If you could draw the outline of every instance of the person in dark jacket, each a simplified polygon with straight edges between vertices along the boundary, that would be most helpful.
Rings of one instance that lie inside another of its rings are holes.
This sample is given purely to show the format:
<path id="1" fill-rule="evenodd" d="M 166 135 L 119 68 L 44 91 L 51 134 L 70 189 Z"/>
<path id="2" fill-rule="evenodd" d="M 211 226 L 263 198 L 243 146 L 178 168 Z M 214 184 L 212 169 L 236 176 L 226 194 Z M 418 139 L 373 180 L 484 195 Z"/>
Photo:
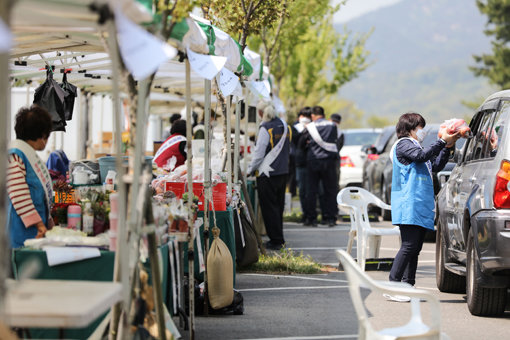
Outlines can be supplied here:
<path id="1" fill-rule="evenodd" d="M 267 234 L 270 239 L 266 244 L 266 248 L 274 250 L 280 249 L 285 243 L 283 232 L 283 213 L 285 202 L 285 192 L 289 167 L 289 154 L 291 135 L 291 131 L 283 120 L 277 117 L 275 109 L 271 102 L 261 101 L 257 106 L 257 110 L 263 121 L 258 132 L 256 144 L 252 159 L 247 171 L 248 174 L 255 174 L 257 177 L 257 189 L 261 211 Z"/>
<path id="2" fill-rule="evenodd" d="M 299 148 L 299 142 L 307 126 L 311 121 L 311 107 L 304 107 L 299 111 L 298 118 L 298 122 L 293 125 L 293 133 L 292 144 L 294 145 L 295 155 L 294 153 L 297 187 L 298 187 L 300 202 L 303 214 L 302 221 L 303 223 L 307 220 L 305 204 L 306 204 L 306 185 L 307 181 L 306 170 L 306 148 Z"/>
<path id="3" fill-rule="evenodd" d="M 338 162 L 339 156 L 337 145 L 338 134 L 336 125 L 331 121 L 324 119 L 324 109 L 318 105 L 312 108 L 312 123 L 308 124 L 306 129 L 299 143 L 299 148 L 306 148 L 307 156 L 307 181 L 306 204 L 305 213 L 307 217 L 304 225 L 317 226 L 317 216 L 316 205 L 319 183 L 321 180 L 323 182 L 324 194 L 323 206 L 321 207 L 322 213 L 322 223 L 331 226 L 335 226 L 338 210 L 337 208 L 336 197 L 338 190 L 338 183 L 335 169 Z"/>
<path id="4" fill-rule="evenodd" d="M 432 173 L 441 171 L 446 164 L 458 138 L 458 134 L 451 135 L 444 131 L 442 137 L 425 150 L 420 144 L 425 137 L 426 133 L 423 129 L 426 123 L 424 118 L 420 114 L 411 112 L 401 116 L 396 126 L 396 131 L 398 139 L 392 148 L 390 155 L 393 165 L 391 201 L 392 205 L 392 224 L 399 226 L 401 237 L 401 247 L 396 256 L 389 277 L 390 281 L 404 282 L 414 285 L 419 253 L 422 247 L 426 230 L 434 230 L 435 205 Z M 388 299 L 401 302 L 407 302 L 411 299 L 406 296 L 398 296 L 384 295 Z"/>

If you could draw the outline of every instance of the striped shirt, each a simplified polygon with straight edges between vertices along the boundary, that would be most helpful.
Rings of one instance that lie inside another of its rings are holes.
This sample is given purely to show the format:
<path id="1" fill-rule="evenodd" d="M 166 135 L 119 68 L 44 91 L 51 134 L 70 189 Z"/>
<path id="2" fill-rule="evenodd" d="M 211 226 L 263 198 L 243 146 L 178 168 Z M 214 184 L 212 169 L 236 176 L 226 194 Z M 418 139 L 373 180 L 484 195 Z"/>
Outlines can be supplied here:
<path id="1" fill-rule="evenodd" d="M 10 154 L 8 159 L 7 180 L 7 192 L 10 199 L 17 214 L 21 219 L 27 228 L 43 221 L 42 219 L 36 210 L 31 197 L 28 185 L 26 181 L 26 168 L 21 158 L 16 154 Z"/>

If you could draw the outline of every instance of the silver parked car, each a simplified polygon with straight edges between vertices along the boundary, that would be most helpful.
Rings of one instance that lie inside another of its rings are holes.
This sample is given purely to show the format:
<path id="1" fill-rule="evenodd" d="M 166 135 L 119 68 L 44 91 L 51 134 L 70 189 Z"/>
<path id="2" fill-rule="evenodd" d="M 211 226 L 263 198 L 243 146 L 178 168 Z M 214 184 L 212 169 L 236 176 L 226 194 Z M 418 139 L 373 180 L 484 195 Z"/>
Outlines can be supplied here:
<path id="1" fill-rule="evenodd" d="M 467 140 L 462 149 L 456 151 L 454 158 L 458 164 L 452 171 L 450 177 L 437 196 L 436 282 L 439 290 L 445 292 L 466 292 L 469 311 L 474 315 L 500 315 L 506 310 L 507 290 L 510 286 L 510 135 L 508 125 L 510 121 L 510 89 L 493 94 L 487 98 L 474 115 L 470 124 L 474 137 Z"/>

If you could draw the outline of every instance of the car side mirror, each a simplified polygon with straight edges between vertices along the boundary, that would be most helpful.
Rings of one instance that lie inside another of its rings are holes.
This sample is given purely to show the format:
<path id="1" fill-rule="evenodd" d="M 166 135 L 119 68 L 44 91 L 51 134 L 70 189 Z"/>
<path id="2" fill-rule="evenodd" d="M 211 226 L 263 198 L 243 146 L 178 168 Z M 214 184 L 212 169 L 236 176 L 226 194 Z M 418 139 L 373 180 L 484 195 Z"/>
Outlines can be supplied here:
<path id="1" fill-rule="evenodd" d="M 369 154 L 370 153 L 370 149 L 371 145 L 369 144 L 365 144 L 367 145 L 363 145 L 361 149 L 361 152 L 365 154 Z"/>
<path id="2" fill-rule="evenodd" d="M 367 145 L 363 145 L 361 151 L 366 154 L 377 154 L 377 150 L 374 145 L 366 144 Z"/>

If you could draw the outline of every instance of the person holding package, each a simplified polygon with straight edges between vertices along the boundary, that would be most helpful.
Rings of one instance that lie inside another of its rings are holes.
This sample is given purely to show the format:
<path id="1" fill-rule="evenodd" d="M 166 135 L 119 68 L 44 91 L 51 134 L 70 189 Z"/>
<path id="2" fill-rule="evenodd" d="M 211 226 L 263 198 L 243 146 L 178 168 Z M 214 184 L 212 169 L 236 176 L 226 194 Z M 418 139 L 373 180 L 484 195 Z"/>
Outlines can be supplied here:
<path id="1" fill-rule="evenodd" d="M 50 213 L 53 196 L 52 183 L 47 167 L 35 152 L 44 150 L 52 128 L 52 118 L 46 110 L 38 106 L 34 105 L 28 108 L 24 107 L 19 110 L 15 118 L 15 126 L 16 140 L 11 141 L 9 145 L 6 186 L 8 197 L 8 226 L 11 248 L 17 248 L 22 247 L 26 239 L 40 238 L 44 236 L 47 230 L 54 225 Z"/>
<path id="2" fill-rule="evenodd" d="M 168 170 L 172 170 L 185 163 L 187 158 L 186 149 L 186 121 L 178 119 L 174 122 L 171 129 L 171 134 L 164 142 L 158 150 L 154 158 L 153 162 L 157 164 L 158 167 L 167 169 Z M 176 161 L 171 161 L 173 157 Z"/>
<path id="3" fill-rule="evenodd" d="M 421 251 L 426 231 L 434 229 L 435 205 L 435 198 L 433 184 L 433 172 L 441 171 L 448 161 L 451 152 L 454 148 L 456 140 L 460 137 L 459 133 L 449 134 L 446 130 L 442 131 L 441 138 L 427 148 L 420 146 L 426 135 L 424 128 L 426 123 L 424 118 L 418 113 L 411 112 L 402 115 L 396 126 L 396 131 L 398 139 L 391 149 L 390 155 L 393 165 L 391 200 L 392 224 L 399 226 L 402 242 L 391 269 L 389 277 L 389 281 L 405 282 L 414 286 L 419 253 Z M 404 296 L 394 296 L 386 295 L 387 299 L 400 302 L 408 302 L 411 298 Z"/>
<path id="4" fill-rule="evenodd" d="M 285 242 L 283 232 L 283 214 L 285 202 L 285 192 L 289 167 L 289 157 L 291 134 L 292 134 L 285 121 L 277 117 L 274 106 L 270 102 L 262 101 L 257 105 L 257 110 L 263 121 L 258 132 L 254 153 L 251 161 L 247 170 L 248 174 L 253 174 L 257 175 L 257 190 L 263 219 L 266 229 L 267 234 L 270 239 L 266 244 L 266 248 L 276 250 L 281 249 Z"/>

